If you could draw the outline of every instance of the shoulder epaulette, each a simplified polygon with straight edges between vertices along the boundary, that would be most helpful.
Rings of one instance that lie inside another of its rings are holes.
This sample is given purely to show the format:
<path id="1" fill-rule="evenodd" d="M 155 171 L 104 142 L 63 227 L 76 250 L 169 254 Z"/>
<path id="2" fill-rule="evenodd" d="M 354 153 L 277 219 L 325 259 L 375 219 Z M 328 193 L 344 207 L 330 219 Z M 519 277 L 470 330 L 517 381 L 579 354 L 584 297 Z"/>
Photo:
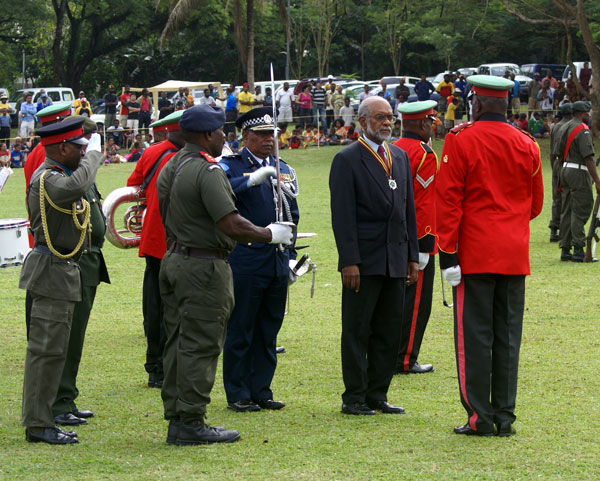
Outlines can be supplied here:
<path id="1" fill-rule="evenodd" d="M 428 154 L 434 153 L 431 147 L 426 143 L 422 141 L 420 143 L 421 148 Z"/>
<path id="2" fill-rule="evenodd" d="M 519 127 L 517 127 L 515 128 L 523 134 L 529 137 L 532 141 L 537 142 L 537 141 L 533 135 L 528 131 Z"/>
<path id="3" fill-rule="evenodd" d="M 473 122 L 465 122 L 463 123 L 458 125 L 451 129 L 450 132 L 455 135 L 456 135 L 465 129 L 472 126 L 473 124 Z"/>

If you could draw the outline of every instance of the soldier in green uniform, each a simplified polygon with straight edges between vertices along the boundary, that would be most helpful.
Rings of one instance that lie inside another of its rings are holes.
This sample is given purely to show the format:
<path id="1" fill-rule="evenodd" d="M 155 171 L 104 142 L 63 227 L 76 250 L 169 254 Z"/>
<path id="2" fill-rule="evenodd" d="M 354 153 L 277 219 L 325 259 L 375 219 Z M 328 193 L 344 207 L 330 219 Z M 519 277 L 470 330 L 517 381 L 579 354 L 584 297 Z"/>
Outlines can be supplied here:
<path id="1" fill-rule="evenodd" d="M 46 160 L 32 177 L 27 200 L 27 206 L 34 238 L 34 247 L 25 260 L 21 273 L 19 287 L 28 290 L 33 300 L 24 376 L 22 424 L 26 427 L 26 439 L 31 442 L 45 442 L 51 444 L 70 444 L 78 442 L 75 433 L 66 433 L 55 425 L 52 410 L 64 365 L 69 339 L 69 334 L 75 303 L 81 301 L 81 279 L 78 261 L 82 251 L 86 248 L 90 232 L 90 207 L 83 197 L 93 185 L 96 173 L 103 161 L 100 151 L 100 137 L 95 133 L 90 142 L 83 138 L 83 119 L 68 119 L 40 129 L 35 133 L 40 136 L 46 152 Z M 88 151 L 82 159 L 84 145 L 88 145 Z"/>
<path id="2" fill-rule="evenodd" d="M 165 419 L 169 420 L 167 444 L 191 445 L 237 441 L 240 437 L 237 431 L 211 427 L 203 422 L 214 382 L 218 359 L 223 346 L 227 321 L 234 305 L 232 274 L 226 258 L 235 245 L 235 241 L 291 244 L 292 230 L 290 225 L 275 223 L 264 228 L 256 226 L 238 214 L 235 204 L 235 197 L 225 173 L 213 157 L 221 154 L 225 138 L 222 128 L 226 119 L 222 109 L 203 104 L 186 110 L 179 121 L 186 144 L 162 169 L 157 180 L 157 191 L 160 211 L 167 238 L 168 249 L 162 261 L 159 279 L 164 306 L 164 316 L 167 339 L 163 356 L 164 380 L 162 391 Z"/>
<path id="3" fill-rule="evenodd" d="M 105 225 L 105 220 L 100 203 L 101 197 L 95 182 L 84 197 L 90 205 L 90 221 L 91 231 L 90 244 L 83 252 L 79 261 L 82 284 L 82 300 L 75 304 L 66 359 L 59 385 L 57 396 L 52 408 L 56 424 L 73 426 L 86 423 L 86 418 L 94 417 L 92 411 L 77 408 L 75 401 L 79 393 L 76 380 L 82 353 L 86 329 L 95 298 L 97 287 L 100 282 L 110 283 L 107 269 L 101 249 L 104 243 Z M 97 129 L 95 122 L 86 117 L 80 117 L 84 120 L 83 129 L 84 137 L 89 138 Z"/>
<path id="4" fill-rule="evenodd" d="M 562 196 L 562 205 L 560 225 L 560 233 L 561 261 L 583 262 L 585 256 L 583 248 L 585 244 L 585 234 L 584 227 L 593 209 L 593 200 L 592 181 L 596 191 L 600 196 L 600 181 L 594 160 L 594 152 L 591 131 L 587 125 L 590 117 L 591 104 L 586 101 L 578 101 L 573 104 L 573 119 L 566 124 L 562 133 L 558 151 L 562 155 L 563 162 L 560 177 Z M 572 245 L 574 247 L 573 254 L 569 253 Z"/>
<path id="5" fill-rule="evenodd" d="M 560 173 L 562 169 L 563 160 L 562 155 L 558 150 L 559 145 L 564 127 L 572 118 L 572 103 L 565 103 L 559 109 L 562 116 L 561 120 L 555 125 L 550 134 L 550 161 L 552 169 L 552 216 L 548 227 L 551 229 L 550 242 L 558 242 L 559 239 L 558 232 L 560 226 L 561 204 L 561 192 L 559 191 L 560 177 Z"/>

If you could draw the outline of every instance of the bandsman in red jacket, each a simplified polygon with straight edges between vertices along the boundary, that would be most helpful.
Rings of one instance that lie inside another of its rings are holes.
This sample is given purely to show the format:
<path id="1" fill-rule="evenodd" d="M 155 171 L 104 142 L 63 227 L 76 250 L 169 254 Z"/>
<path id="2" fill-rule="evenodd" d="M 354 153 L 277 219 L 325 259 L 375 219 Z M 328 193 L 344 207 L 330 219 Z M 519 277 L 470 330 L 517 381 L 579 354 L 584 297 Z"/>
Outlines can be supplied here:
<path id="1" fill-rule="evenodd" d="M 444 277 L 454 288 L 455 347 L 461 401 L 468 415 L 468 423 L 453 430 L 458 434 L 488 436 L 496 433 L 500 436 L 509 436 L 515 432 L 513 428 L 519 356 L 524 306 L 525 276 L 530 273 L 529 256 L 529 222 L 541 212 L 543 201 L 543 187 L 539 146 L 530 135 L 506 123 L 507 91 L 514 85 L 512 81 L 499 77 L 475 75 L 468 78 L 474 93 L 472 105 L 473 122 L 463 124 L 451 130 L 445 141 L 440 169 L 437 179 L 437 228 L 440 265 Z"/>
<path id="2" fill-rule="evenodd" d="M 431 137 L 433 122 L 435 118 L 434 109 L 438 103 L 430 100 L 405 104 L 397 108 L 402 115 L 403 132 L 402 137 L 393 144 L 407 152 L 411 167 L 416 212 L 417 230 L 419 241 L 419 274 L 417 282 L 405 288 L 405 299 L 403 315 L 401 340 L 396 368 L 396 373 L 407 374 L 433 372 L 432 364 L 419 364 L 417 360 L 424 334 L 431 312 L 435 268 L 436 240 L 436 212 L 435 207 L 436 191 L 435 180 L 439 165 L 437 156 L 428 143 Z"/>
<path id="3" fill-rule="evenodd" d="M 146 208 L 140 236 L 139 257 L 145 257 L 146 263 L 143 284 L 143 324 L 147 342 L 147 347 L 145 368 L 148 374 L 148 387 L 161 388 L 164 376 L 162 358 L 166 337 L 163 319 L 163 307 L 159 287 L 159 279 L 160 263 L 167 249 L 164 229 L 160 215 L 156 190 L 156 181 L 161 168 L 186 144 L 181 134 L 178 121 L 184 111 L 175 112 L 151 125 L 153 132 L 168 131 L 167 139 L 161 142 L 153 144 L 145 149 L 134 170 L 127 181 L 127 186 L 138 186 L 142 184 L 146 199 Z"/>

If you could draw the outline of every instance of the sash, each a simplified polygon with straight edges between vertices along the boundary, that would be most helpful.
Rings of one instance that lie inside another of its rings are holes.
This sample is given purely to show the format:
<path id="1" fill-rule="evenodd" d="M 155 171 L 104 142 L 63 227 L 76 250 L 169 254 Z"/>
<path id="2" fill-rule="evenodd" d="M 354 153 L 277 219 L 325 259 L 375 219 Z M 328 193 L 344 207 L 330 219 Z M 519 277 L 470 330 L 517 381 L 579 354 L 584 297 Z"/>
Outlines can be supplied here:
<path id="1" fill-rule="evenodd" d="M 382 159 L 380 155 L 372 149 L 372 147 L 361 137 L 359 137 L 359 143 L 367 149 L 375 158 L 382 167 L 388 179 L 391 179 L 392 163 L 392 158 L 390 150 L 388 145 L 385 141 L 383 144 L 386 155 L 386 159 Z"/>
<path id="2" fill-rule="evenodd" d="M 566 162 L 571 145 L 574 140 L 579 133 L 584 130 L 589 130 L 589 127 L 583 122 L 580 124 L 572 130 L 568 137 L 565 147 L 565 149 L 563 157 L 563 161 Z"/>

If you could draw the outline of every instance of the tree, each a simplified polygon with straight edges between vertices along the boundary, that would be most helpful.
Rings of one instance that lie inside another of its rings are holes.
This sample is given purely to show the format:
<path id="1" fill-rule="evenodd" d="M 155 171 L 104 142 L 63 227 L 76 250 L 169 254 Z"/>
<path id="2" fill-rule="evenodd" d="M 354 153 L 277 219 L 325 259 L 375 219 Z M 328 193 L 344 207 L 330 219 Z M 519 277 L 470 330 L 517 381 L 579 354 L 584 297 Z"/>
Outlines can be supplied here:
<path id="1" fill-rule="evenodd" d="M 594 74 L 592 78 L 591 91 L 588 95 L 593 105 L 592 118 L 592 129 L 594 136 L 598 136 L 600 131 L 600 50 L 592 30 L 592 24 L 598 33 L 598 15 L 600 11 L 597 2 L 581 0 L 501 0 L 507 10 L 524 22 L 536 25 L 563 25 L 568 44 L 567 53 L 567 59 L 580 94 L 585 93 L 577 77 L 576 70 L 572 60 L 572 29 L 581 36 L 589 57 Z"/>
<path id="2" fill-rule="evenodd" d="M 342 0 L 305 0 L 305 7 L 307 11 L 307 22 L 312 35 L 313 43 L 317 57 L 317 68 L 319 77 L 325 76 L 325 69 L 328 64 L 330 50 L 332 41 L 339 30 L 345 8 L 345 2 Z"/>

